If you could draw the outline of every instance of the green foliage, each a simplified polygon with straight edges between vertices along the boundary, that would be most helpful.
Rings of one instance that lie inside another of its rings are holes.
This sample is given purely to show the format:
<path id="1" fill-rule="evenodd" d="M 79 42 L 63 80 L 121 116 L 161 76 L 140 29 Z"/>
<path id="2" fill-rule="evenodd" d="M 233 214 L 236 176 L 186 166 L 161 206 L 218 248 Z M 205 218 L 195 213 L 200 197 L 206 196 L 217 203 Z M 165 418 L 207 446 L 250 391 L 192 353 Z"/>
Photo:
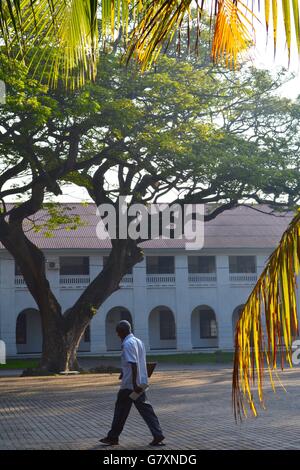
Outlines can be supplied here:
<path id="1" fill-rule="evenodd" d="M 67 214 L 72 209 L 69 207 L 61 206 L 54 203 L 48 202 L 43 205 L 44 213 L 45 211 L 44 217 L 38 218 L 30 218 L 29 230 L 32 230 L 37 233 L 42 233 L 46 238 L 50 238 L 54 236 L 54 231 L 61 229 L 69 231 L 74 230 L 81 226 L 85 226 L 87 224 L 81 220 L 80 216 L 75 214 Z"/>
<path id="2" fill-rule="evenodd" d="M 285 78 L 281 73 L 275 80 L 265 71 L 246 68 L 237 74 L 190 60 L 178 60 L 163 54 L 154 69 L 141 74 L 135 63 L 126 68 L 121 64 L 118 56 L 103 54 L 96 81 L 69 94 L 61 87 L 52 91 L 29 78 L 27 68 L 0 55 L 1 65 L 0 78 L 6 82 L 8 91 L 7 102 L 1 109 L 0 126 L 3 130 L 0 139 L 0 168 L 13 167 L 22 158 L 28 163 L 25 170 L 18 174 L 18 180 L 10 181 L 10 192 L 3 194 L 18 196 L 21 202 L 30 194 L 30 184 L 37 175 L 47 175 L 46 191 L 50 195 L 66 183 L 86 188 L 90 196 L 95 199 L 94 173 L 101 164 L 108 162 L 103 178 L 103 188 L 107 197 L 113 200 L 122 191 L 134 194 L 138 200 L 154 198 L 167 185 L 186 194 L 198 193 L 200 202 L 221 202 L 246 198 L 257 201 L 265 198 L 274 203 L 282 196 L 288 196 L 290 204 L 297 202 L 299 183 L 297 161 L 300 105 L 278 97 L 274 94 Z M 36 227 L 49 236 L 52 229 L 66 222 L 63 216 L 51 213 L 49 227 Z M 145 172 L 158 180 L 155 189 L 152 183 L 145 190 L 135 184 Z M 135 175 L 128 186 L 121 189 L 120 173 L 124 178 L 129 168 Z M 116 181 L 109 177 L 111 171 L 120 172 Z M 71 229 L 80 222 L 68 223 Z"/>

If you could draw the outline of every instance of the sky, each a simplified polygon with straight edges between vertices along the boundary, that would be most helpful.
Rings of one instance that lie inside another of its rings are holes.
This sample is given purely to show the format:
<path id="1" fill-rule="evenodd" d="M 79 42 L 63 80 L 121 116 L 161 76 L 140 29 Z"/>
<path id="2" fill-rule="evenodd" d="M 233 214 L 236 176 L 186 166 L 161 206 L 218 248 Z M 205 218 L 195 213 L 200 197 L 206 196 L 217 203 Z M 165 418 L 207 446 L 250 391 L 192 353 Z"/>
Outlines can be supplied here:
<path id="1" fill-rule="evenodd" d="M 295 38 L 294 26 L 292 22 L 292 42 L 290 64 L 288 58 L 288 52 L 285 39 L 284 28 L 282 20 L 282 12 L 279 1 L 278 19 L 277 42 L 276 54 L 274 58 L 273 37 L 273 26 L 271 20 L 268 36 L 266 32 L 264 15 L 263 0 L 260 3 L 260 11 L 256 8 L 255 13 L 260 21 L 255 21 L 255 47 L 252 48 L 249 54 L 250 59 L 254 65 L 260 68 L 264 68 L 274 72 L 282 67 L 286 68 L 289 72 L 295 74 L 295 78 L 281 89 L 281 94 L 289 98 L 294 99 L 300 94 L 300 58 L 297 50 Z"/>

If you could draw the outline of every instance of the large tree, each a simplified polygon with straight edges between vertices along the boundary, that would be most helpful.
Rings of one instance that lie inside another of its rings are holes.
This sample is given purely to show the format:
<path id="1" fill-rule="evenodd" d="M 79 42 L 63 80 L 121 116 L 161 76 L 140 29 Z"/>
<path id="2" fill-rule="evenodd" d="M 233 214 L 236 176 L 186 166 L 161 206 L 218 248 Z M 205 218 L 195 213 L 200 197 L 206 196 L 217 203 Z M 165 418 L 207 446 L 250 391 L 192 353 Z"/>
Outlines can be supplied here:
<path id="1" fill-rule="evenodd" d="M 206 215 L 207 220 L 242 201 L 252 199 L 281 205 L 280 196 L 288 196 L 292 205 L 297 201 L 300 178 L 292 155 L 288 153 L 284 165 L 282 159 L 283 140 L 289 138 L 288 129 L 283 139 L 276 139 L 276 132 L 282 132 L 278 116 L 283 109 L 290 130 L 297 124 L 298 106 L 286 100 L 280 100 L 272 95 L 280 83 L 263 71 L 249 70 L 235 78 L 229 73 L 209 67 L 196 68 L 188 62 L 162 57 L 155 70 L 142 75 L 133 63 L 128 69 L 123 67 L 114 55 L 103 56 L 96 82 L 69 94 L 60 88 L 50 91 L 29 77 L 27 69 L 1 56 L 1 77 L 8 85 L 7 101 L 1 110 L 0 123 L 0 148 L 1 164 L 0 187 L 1 212 L 0 217 L 0 241 L 14 258 L 41 313 L 43 339 L 42 368 L 54 371 L 76 367 L 76 349 L 89 322 L 102 303 L 117 289 L 122 278 L 143 256 L 138 240 L 112 240 L 112 248 L 107 264 L 80 296 L 64 313 L 47 280 L 44 254 L 26 235 L 24 224 L 43 207 L 46 197 L 60 194 L 66 182 L 85 188 L 97 206 L 103 203 L 117 204 L 118 195 L 130 195 L 131 202 L 147 203 L 168 192 L 179 202 L 215 203 L 213 211 Z M 273 148 L 269 151 L 263 141 L 268 127 Z M 112 170 L 116 176 L 116 184 L 109 183 Z M 19 201 L 11 206 L 6 202 L 13 197 Z M 278 191 L 273 189 L 278 180 L 282 183 Z M 253 129 L 252 133 L 247 132 L 247 125 Z"/>

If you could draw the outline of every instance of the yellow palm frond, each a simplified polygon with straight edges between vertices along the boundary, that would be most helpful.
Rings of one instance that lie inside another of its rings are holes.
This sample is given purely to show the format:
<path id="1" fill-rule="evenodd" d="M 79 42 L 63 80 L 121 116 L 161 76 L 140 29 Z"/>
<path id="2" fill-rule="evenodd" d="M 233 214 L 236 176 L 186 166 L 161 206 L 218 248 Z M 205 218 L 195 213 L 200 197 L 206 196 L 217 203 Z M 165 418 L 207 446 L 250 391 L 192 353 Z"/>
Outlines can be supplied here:
<path id="1" fill-rule="evenodd" d="M 227 65 L 234 65 L 237 61 L 238 54 L 249 47 L 251 40 L 250 30 L 251 26 L 251 21 L 247 18 L 246 14 L 248 10 L 244 4 L 245 14 L 239 7 L 239 3 L 228 0 L 222 0 L 218 2 L 218 10 L 216 16 L 216 22 L 213 40 L 212 55 L 215 61 L 219 61 L 224 58 Z"/>
<path id="2" fill-rule="evenodd" d="M 169 43 L 172 39 L 175 33 L 183 27 L 186 18 L 188 26 L 191 15 L 191 9 L 196 5 L 190 0 L 181 1 L 173 0 L 163 0 L 161 1 L 150 1 L 145 9 L 141 10 L 140 18 L 130 37 L 130 41 L 128 47 L 127 58 L 135 55 L 144 68 L 148 67 L 157 57 L 164 43 Z M 215 62 L 225 58 L 226 64 L 232 64 L 236 63 L 238 54 L 249 46 L 250 38 L 251 21 L 247 18 L 247 14 L 253 15 L 251 11 L 242 0 L 212 0 L 210 1 L 196 2 L 200 18 L 205 9 L 211 17 L 212 51 L 212 56 Z M 197 34 L 200 35 L 200 24 L 197 24 Z"/>
<path id="3" fill-rule="evenodd" d="M 236 418 L 247 414 L 247 408 L 251 409 L 254 415 L 258 414 L 254 396 L 254 387 L 256 386 L 259 401 L 263 406 L 263 383 L 266 370 L 268 370 L 273 388 L 274 384 L 273 374 L 276 373 L 278 357 L 283 370 L 285 363 L 292 367 L 292 343 L 298 334 L 298 326 L 296 292 L 296 277 L 299 273 L 300 261 L 300 210 L 298 212 L 284 233 L 278 246 L 270 257 L 266 266 L 259 278 L 244 307 L 236 327 L 235 338 L 235 350 L 232 393 L 234 410 Z"/>

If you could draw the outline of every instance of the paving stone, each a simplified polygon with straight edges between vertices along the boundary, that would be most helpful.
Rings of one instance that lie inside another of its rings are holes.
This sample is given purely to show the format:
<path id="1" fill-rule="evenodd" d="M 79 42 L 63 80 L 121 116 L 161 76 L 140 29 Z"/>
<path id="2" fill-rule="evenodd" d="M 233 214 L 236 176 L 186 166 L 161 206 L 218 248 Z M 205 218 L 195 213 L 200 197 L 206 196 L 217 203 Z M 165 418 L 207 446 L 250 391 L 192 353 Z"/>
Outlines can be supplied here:
<path id="1" fill-rule="evenodd" d="M 188 370 L 159 371 L 154 374 L 148 396 L 160 420 L 166 439 L 166 449 L 300 449 L 300 369 L 286 370 L 281 377 L 287 391 L 279 387 L 275 396 L 271 390 L 270 385 L 266 382 L 266 410 L 261 410 L 257 418 L 249 417 L 240 424 L 236 424 L 232 413 L 231 396 L 231 370 L 223 367 L 210 369 L 201 368 Z M 119 382 L 116 374 L 91 375 L 70 377 L 51 377 L 47 378 L 31 377 L 0 377 L 0 449 L 77 449 L 108 450 L 99 443 L 98 439 L 105 436 L 110 427 Z M 120 445 L 113 449 L 147 449 L 151 438 L 149 431 L 134 406 L 133 407 L 120 439 Z"/>

